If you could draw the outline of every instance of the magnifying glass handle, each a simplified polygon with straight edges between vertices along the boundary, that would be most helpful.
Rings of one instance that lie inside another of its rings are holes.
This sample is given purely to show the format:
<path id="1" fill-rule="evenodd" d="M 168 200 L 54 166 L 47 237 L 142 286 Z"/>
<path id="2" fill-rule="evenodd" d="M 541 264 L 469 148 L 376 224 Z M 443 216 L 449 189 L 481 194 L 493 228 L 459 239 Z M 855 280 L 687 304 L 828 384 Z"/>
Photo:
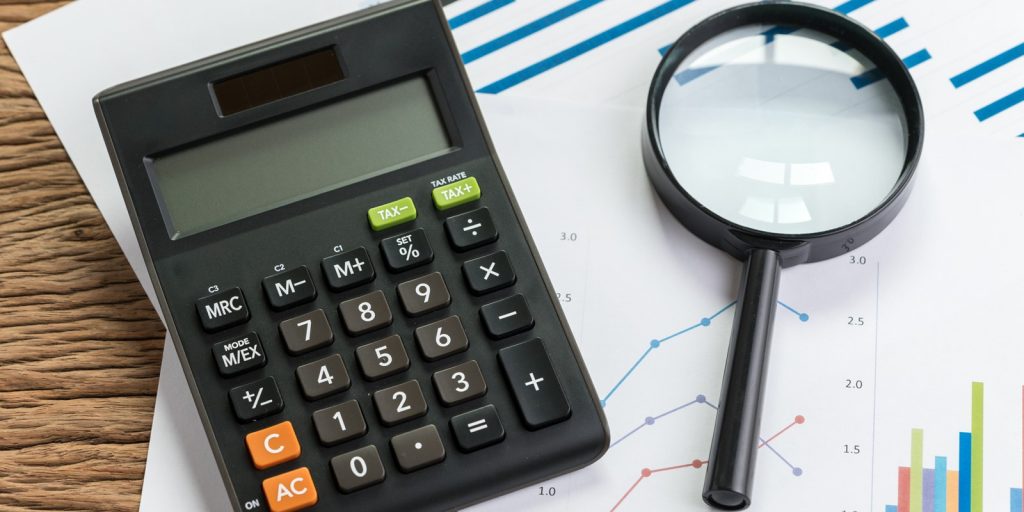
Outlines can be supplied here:
<path id="1" fill-rule="evenodd" d="M 761 405 L 778 292 L 779 277 L 781 268 L 779 254 L 773 250 L 755 249 L 750 254 L 745 265 L 735 313 L 733 328 L 702 498 L 708 505 L 724 510 L 740 510 L 749 507 L 756 457 L 760 442 Z"/>

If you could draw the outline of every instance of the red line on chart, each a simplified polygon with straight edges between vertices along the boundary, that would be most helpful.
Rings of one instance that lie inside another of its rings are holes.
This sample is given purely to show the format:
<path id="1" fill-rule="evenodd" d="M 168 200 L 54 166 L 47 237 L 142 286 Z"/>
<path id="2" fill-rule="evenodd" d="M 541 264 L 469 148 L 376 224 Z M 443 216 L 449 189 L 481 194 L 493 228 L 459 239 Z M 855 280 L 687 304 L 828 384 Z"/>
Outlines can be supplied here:
<path id="1" fill-rule="evenodd" d="M 773 435 L 766 439 L 762 440 L 758 446 L 759 449 L 774 440 L 781 435 L 794 426 L 798 424 L 802 424 L 805 422 L 805 418 L 801 415 L 796 415 L 795 420 Z"/>

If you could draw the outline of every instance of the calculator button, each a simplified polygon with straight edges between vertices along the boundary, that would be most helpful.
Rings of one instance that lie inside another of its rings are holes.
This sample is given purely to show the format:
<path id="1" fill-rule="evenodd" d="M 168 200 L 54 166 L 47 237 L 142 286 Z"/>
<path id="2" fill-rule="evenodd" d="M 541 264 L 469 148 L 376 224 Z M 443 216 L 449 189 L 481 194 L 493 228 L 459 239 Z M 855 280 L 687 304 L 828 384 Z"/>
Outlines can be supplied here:
<path id="1" fill-rule="evenodd" d="M 487 391 L 487 386 L 479 366 L 475 360 L 471 360 L 433 374 L 433 382 L 442 403 L 446 406 L 452 406 L 484 395 Z"/>
<path id="2" fill-rule="evenodd" d="M 402 341 L 399 335 L 392 335 L 382 339 L 356 348 L 356 354 L 362 373 L 367 380 L 376 380 L 402 372 L 409 368 L 410 362 Z"/>
<path id="3" fill-rule="evenodd" d="M 233 388 L 229 392 L 230 399 L 236 416 L 240 421 L 251 421 L 274 414 L 282 410 L 284 406 L 279 390 L 273 377 L 266 377 L 254 382 Z"/>
<path id="4" fill-rule="evenodd" d="M 445 459 L 446 453 L 436 427 L 432 424 L 392 437 L 390 443 L 400 470 L 407 473 L 441 462 Z"/>
<path id="5" fill-rule="evenodd" d="M 497 413 L 496 408 L 491 404 L 456 416 L 450 420 L 450 426 L 460 449 L 465 452 L 470 452 L 501 442 L 505 437 L 505 432 Z"/>
<path id="6" fill-rule="evenodd" d="M 240 289 L 236 287 L 224 290 L 202 298 L 196 302 L 196 308 L 204 330 L 208 332 L 213 332 L 246 322 L 250 317 L 244 297 Z"/>
<path id="7" fill-rule="evenodd" d="M 311 351 L 329 345 L 333 342 L 334 336 L 323 310 L 317 309 L 308 313 L 283 321 L 279 325 L 279 330 L 289 353 L 295 355 Z"/>
<path id="8" fill-rule="evenodd" d="M 340 291 L 373 281 L 375 277 L 375 272 L 366 250 L 362 246 L 323 259 L 321 265 L 329 287 L 335 291 Z"/>
<path id="9" fill-rule="evenodd" d="M 518 294 L 486 305 L 481 308 L 480 313 L 486 330 L 491 337 L 497 339 L 503 338 L 532 328 L 534 324 L 532 315 L 523 296 Z"/>
<path id="10" fill-rule="evenodd" d="M 349 389 L 351 381 L 343 361 L 339 354 L 332 354 L 326 357 L 310 363 L 299 366 L 296 370 L 296 375 L 305 398 L 309 400 L 315 400 Z"/>
<path id="11" fill-rule="evenodd" d="M 468 346 L 468 340 L 462 324 L 458 316 L 452 316 L 421 326 L 415 330 L 415 338 L 420 351 L 426 360 L 433 361 L 467 350 Z"/>
<path id="12" fill-rule="evenodd" d="M 224 376 L 232 376 L 266 365 L 266 358 L 259 338 L 253 331 L 244 335 L 234 337 L 215 343 L 212 349 L 219 373 Z"/>
<path id="13" fill-rule="evenodd" d="M 370 445 L 365 447 L 333 457 L 330 462 L 338 488 L 344 493 L 351 493 L 363 489 L 381 482 L 385 479 L 385 471 L 376 446 Z"/>
<path id="14" fill-rule="evenodd" d="M 309 273 L 305 265 L 297 268 L 272 275 L 263 279 L 262 284 L 265 294 L 272 308 L 276 310 L 283 310 L 315 299 L 317 293 Z"/>
<path id="15" fill-rule="evenodd" d="M 255 468 L 262 470 L 298 458 L 301 454 L 301 448 L 293 427 L 290 421 L 286 421 L 264 429 L 247 434 L 245 440 Z"/>
<path id="16" fill-rule="evenodd" d="M 411 316 L 417 316 L 443 308 L 450 304 L 451 298 L 441 273 L 435 272 L 413 280 L 404 282 L 398 285 L 398 294 L 405 312 Z"/>
<path id="17" fill-rule="evenodd" d="M 407 270 L 430 262 L 433 258 L 433 254 L 423 229 L 417 229 L 407 233 L 381 240 L 380 246 L 386 264 L 391 271 L 396 272 Z"/>
<path id="18" fill-rule="evenodd" d="M 352 400 L 313 412 L 314 425 L 320 442 L 328 446 L 344 442 L 365 435 L 367 428 L 361 409 L 357 401 Z"/>
<path id="19" fill-rule="evenodd" d="M 534 339 L 529 341 L 501 349 L 498 353 L 498 357 L 509 385 L 511 387 L 523 419 L 528 429 L 535 430 L 567 419 L 571 415 L 571 410 L 550 362 L 543 343 L 540 339 Z"/>
<path id="20" fill-rule="evenodd" d="M 470 289 L 474 294 L 479 295 L 487 293 L 510 286 L 515 283 L 516 277 L 505 251 L 500 251 L 495 253 L 465 262 L 462 267 L 463 274 Z"/>
<path id="21" fill-rule="evenodd" d="M 456 250 L 463 251 L 482 246 L 495 241 L 498 235 L 492 219 L 488 209 L 486 207 L 450 217 L 445 222 L 445 229 L 451 244 Z"/>
<path id="22" fill-rule="evenodd" d="M 382 291 L 377 290 L 343 302 L 339 306 L 339 311 L 346 329 L 351 335 L 358 335 L 388 326 L 392 323 L 392 315 L 386 299 Z"/>
<path id="23" fill-rule="evenodd" d="M 368 209 L 368 217 L 371 227 L 375 231 L 379 231 L 407 222 L 414 220 L 417 216 L 415 205 L 410 197 L 405 197 L 398 200 Z"/>
<path id="24" fill-rule="evenodd" d="M 476 179 L 474 177 L 470 177 L 433 189 L 432 196 L 435 207 L 439 210 L 445 210 L 480 199 L 481 192 Z"/>
<path id="25" fill-rule="evenodd" d="M 414 380 L 410 380 L 401 384 L 373 392 L 373 399 L 382 422 L 387 426 L 391 426 L 427 414 L 427 405 L 418 382 Z"/>
<path id="26" fill-rule="evenodd" d="M 318 500 L 317 492 L 308 468 L 301 467 L 299 468 L 264 480 L 262 486 L 270 507 L 271 512 L 291 512 L 301 510 L 315 505 Z"/>

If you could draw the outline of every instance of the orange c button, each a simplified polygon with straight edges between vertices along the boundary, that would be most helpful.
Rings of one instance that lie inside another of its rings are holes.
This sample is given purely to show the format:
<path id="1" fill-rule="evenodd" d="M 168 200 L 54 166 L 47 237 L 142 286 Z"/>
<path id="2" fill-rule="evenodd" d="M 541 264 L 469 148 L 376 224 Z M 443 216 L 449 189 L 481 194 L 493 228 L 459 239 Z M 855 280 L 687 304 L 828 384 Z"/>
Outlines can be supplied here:
<path id="1" fill-rule="evenodd" d="M 263 469 L 298 458 L 302 452 L 294 430 L 290 421 L 286 421 L 246 435 L 246 443 L 256 469 Z"/>
<path id="2" fill-rule="evenodd" d="M 309 471 L 305 466 L 265 480 L 262 485 L 272 512 L 291 512 L 310 507 L 316 504 L 318 500 L 317 493 Z"/>

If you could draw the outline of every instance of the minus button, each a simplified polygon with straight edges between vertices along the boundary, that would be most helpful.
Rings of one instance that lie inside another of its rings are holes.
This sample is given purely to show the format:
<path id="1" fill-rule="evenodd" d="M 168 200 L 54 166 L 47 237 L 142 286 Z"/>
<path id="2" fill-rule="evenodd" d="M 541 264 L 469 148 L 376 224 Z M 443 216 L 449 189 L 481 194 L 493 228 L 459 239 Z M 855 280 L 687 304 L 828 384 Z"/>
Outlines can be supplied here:
<path id="1" fill-rule="evenodd" d="M 523 295 L 518 294 L 483 306 L 480 311 L 481 318 L 488 334 L 496 340 L 529 330 L 534 326 L 534 320 Z"/>

